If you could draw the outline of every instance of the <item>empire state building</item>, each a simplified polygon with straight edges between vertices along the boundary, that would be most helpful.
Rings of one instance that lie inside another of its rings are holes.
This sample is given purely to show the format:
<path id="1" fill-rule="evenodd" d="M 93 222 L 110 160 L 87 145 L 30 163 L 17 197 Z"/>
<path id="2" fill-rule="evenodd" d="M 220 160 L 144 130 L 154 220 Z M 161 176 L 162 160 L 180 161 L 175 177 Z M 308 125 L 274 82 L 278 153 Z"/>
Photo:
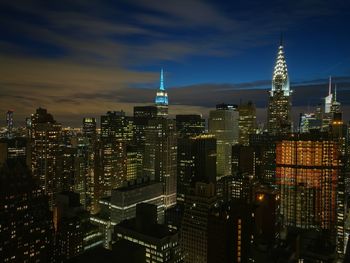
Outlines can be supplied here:
<path id="1" fill-rule="evenodd" d="M 291 105 L 291 98 L 292 90 L 290 90 L 290 84 L 288 76 L 287 66 L 282 41 L 279 46 L 275 65 L 273 75 L 272 84 L 272 88 L 270 92 L 268 110 L 268 123 L 267 127 L 269 133 L 274 134 L 286 134 L 292 132 Z"/>
<path id="2" fill-rule="evenodd" d="M 157 108 L 157 116 L 163 117 L 167 117 L 168 113 L 168 95 L 165 89 L 164 82 L 164 78 L 163 69 L 161 69 L 160 78 L 160 86 L 156 94 L 155 103 L 155 104 Z"/>

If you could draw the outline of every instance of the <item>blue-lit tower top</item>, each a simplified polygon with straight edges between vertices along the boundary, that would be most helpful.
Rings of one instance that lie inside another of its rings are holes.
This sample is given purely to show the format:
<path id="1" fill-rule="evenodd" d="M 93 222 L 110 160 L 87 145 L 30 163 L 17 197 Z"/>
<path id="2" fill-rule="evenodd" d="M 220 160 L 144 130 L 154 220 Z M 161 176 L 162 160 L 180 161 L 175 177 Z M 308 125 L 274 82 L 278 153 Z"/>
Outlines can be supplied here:
<path id="1" fill-rule="evenodd" d="M 166 90 L 165 92 L 164 82 L 164 78 L 163 69 L 161 69 L 160 78 L 160 86 L 156 94 L 156 97 L 155 102 L 156 106 L 168 106 L 168 96 Z"/>

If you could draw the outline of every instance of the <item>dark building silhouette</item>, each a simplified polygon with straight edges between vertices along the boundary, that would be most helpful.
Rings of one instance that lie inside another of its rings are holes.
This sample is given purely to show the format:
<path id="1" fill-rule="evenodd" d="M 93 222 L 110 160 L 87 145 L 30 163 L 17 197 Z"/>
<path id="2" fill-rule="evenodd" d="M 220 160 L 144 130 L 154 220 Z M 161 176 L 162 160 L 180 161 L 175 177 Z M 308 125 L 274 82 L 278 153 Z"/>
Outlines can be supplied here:
<path id="1" fill-rule="evenodd" d="M 279 239 L 280 225 L 280 196 L 279 191 L 273 188 L 257 186 L 254 190 L 254 204 L 256 205 L 255 210 L 255 227 L 256 225 L 255 234 L 255 243 L 262 245 L 271 249 L 276 243 Z"/>
<path id="2" fill-rule="evenodd" d="M 30 144 L 28 138 L 18 137 L 14 137 L 16 138 L 4 138 L 0 139 L 0 165 L 4 164 L 7 160 L 17 160 L 15 161 L 20 162 L 25 166 L 30 167 L 31 163 L 31 159 Z"/>
<path id="3" fill-rule="evenodd" d="M 254 240 L 254 207 L 251 205 L 247 205 L 245 202 L 237 201 L 222 205 L 221 207 L 213 209 L 210 213 L 208 219 L 208 257 L 207 261 L 195 261 L 198 262 L 206 262 L 210 263 L 221 262 L 249 262 L 252 257 L 251 252 L 251 247 Z"/>
<path id="4" fill-rule="evenodd" d="M 250 145 L 254 150 L 255 160 L 254 162 L 255 166 L 254 171 L 256 179 L 262 184 L 266 184 L 267 185 L 272 186 L 276 185 L 276 146 L 278 142 L 282 140 L 283 135 L 273 135 L 266 133 L 258 134 L 250 135 Z"/>
<path id="5" fill-rule="evenodd" d="M 253 196 L 253 192 L 254 188 L 258 183 L 254 178 L 254 177 L 246 173 L 237 173 L 232 176 L 227 176 L 220 178 L 217 182 L 217 195 L 219 199 L 224 202 L 228 202 L 232 200 L 240 200 L 248 204 L 252 202 Z"/>
<path id="6" fill-rule="evenodd" d="M 188 263 L 197 262 L 207 262 L 208 252 L 208 217 L 211 210 L 214 206 L 216 202 L 215 185 L 212 183 L 205 183 L 197 182 L 193 188 L 191 188 L 189 193 L 185 195 L 184 212 L 181 229 L 181 246 L 184 259 L 184 262 Z"/>
<path id="7" fill-rule="evenodd" d="M 199 135 L 205 132 L 205 119 L 203 119 L 201 115 L 188 114 L 186 115 L 176 115 L 176 127 L 178 135 L 178 137 L 184 138 L 186 137 L 190 137 L 194 136 Z"/>
<path id="8" fill-rule="evenodd" d="M 49 209 L 48 197 L 45 195 L 43 190 L 38 186 L 37 182 L 30 174 L 29 170 L 19 162 L 14 160 L 10 160 L 4 164 L 0 170 L 0 262 L 50 262 L 52 250 L 53 232 L 52 215 Z"/>
<path id="9" fill-rule="evenodd" d="M 257 128 L 256 117 L 256 109 L 254 104 L 250 101 L 249 102 L 244 104 L 240 104 L 238 107 L 239 117 L 239 143 L 243 145 L 248 145 L 249 143 L 249 135 L 252 134 L 256 133 Z"/>
<path id="10" fill-rule="evenodd" d="M 209 183 L 210 182 L 215 183 L 216 179 L 216 140 L 214 136 L 201 134 L 203 135 L 200 135 L 187 138 L 180 138 L 177 140 L 178 144 L 178 152 L 177 183 L 178 201 L 183 202 L 185 194 L 188 188 L 196 182 L 200 181 Z"/>
<path id="11" fill-rule="evenodd" d="M 145 258 L 146 249 L 145 247 L 129 241 L 125 240 L 120 240 L 113 245 L 111 249 L 106 249 L 100 246 L 99 246 L 87 251 L 80 255 L 68 261 L 68 262 L 75 263 L 98 262 L 109 263 L 121 262 L 136 263 L 146 263 L 146 256 Z"/>
<path id="12" fill-rule="evenodd" d="M 80 198 L 78 193 L 68 191 L 57 194 L 57 198 L 56 205 L 54 209 L 53 219 L 55 231 L 55 256 L 56 260 L 61 261 L 65 261 L 69 259 L 73 258 L 77 256 L 83 252 L 83 242 L 85 233 L 84 228 L 88 220 L 88 213 L 85 211 L 80 203 Z"/>
<path id="13" fill-rule="evenodd" d="M 257 158 L 256 153 L 257 151 L 251 146 L 245 146 L 238 144 L 240 145 L 234 145 L 232 148 L 232 174 L 234 175 L 238 173 L 242 173 L 247 174 L 251 176 L 256 176 L 257 162 L 256 163 Z"/>

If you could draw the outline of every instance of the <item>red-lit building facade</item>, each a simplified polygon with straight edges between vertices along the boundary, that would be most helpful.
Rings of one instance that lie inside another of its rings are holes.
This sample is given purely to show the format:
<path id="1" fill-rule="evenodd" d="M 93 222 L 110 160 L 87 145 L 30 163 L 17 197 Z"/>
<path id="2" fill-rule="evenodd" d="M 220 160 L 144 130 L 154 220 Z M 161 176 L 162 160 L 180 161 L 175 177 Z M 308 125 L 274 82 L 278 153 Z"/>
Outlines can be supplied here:
<path id="1" fill-rule="evenodd" d="M 282 217 L 282 224 L 285 226 L 292 226 L 305 229 L 314 228 L 320 228 L 326 230 L 332 230 L 336 222 L 337 200 L 337 183 L 341 165 L 339 154 L 339 144 L 326 134 L 316 133 L 314 134 L 295 134 L 277 144 L 276 151 L 276 180 L 280 190 L 281 199 L 280 202 L 280 209 Z"/>

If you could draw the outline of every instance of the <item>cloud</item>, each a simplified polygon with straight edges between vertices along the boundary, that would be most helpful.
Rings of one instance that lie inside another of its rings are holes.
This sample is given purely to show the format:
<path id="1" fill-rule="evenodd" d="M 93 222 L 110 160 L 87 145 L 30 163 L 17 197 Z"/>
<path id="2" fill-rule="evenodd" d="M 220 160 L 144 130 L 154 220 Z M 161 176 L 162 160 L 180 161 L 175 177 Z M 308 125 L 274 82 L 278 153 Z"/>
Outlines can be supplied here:
<path id="1" fill-rule="evenodd" d="M 325 1 L 316 1 L 312 6 L 318 8 L 311 8 L 307 1 L 290 1 L 283 3 L 269 4 L 268 8 L 260 9 L 260 3 L 252 2 L 248 5 L 239 4 L 226 7 L 235 8 L 231 13 L 225 11 L 225 4 L 219 5 L 213 3 L 192 0 L 168 1 L 146 1 L 136 0 L 128 1 L 106 2 L 102 4 L 98 1 L 50 1 L 44 5 L 39 1 L 9 1 L 0 4 L 0 8 L 4 10 L 0 17 L 1 24 L 7 25 L 22 38 L 29 39 L 37 45 L 46 45 L 63 56 L 92 63 L 102 63 L 123 66 L 132 66 L 153 61 L 179 61 L 195 55 L 217 56 L 234 55 L 252 47 L 263 46 L 272 43 L 266 38 L 294 25 L 300 24 L 306 19 L 317 16 L 328 16 L 335 13 L 342 5 L 330 5 Z M 23 49 L 28 52 L 34 50 L 37 56 L 48 55 L 39 48 L 29 45 Z M 8 44 L 15 44 L 16 38 L 3 44 L 8 52 Z M 7 14 L 5 10 L 12 11 Z M 12 52 L 17 53 L 18 49 Z"/>
<path id="2" fill-rule="evenodd" d="M 82 118 L 88 116 L 98 117 L 109 110 L 123 110 L 132 115 L 133 106 L 153 104 L 157 84 L 158 74 L 151 72 L 138 72 L 117 67 L 105 67 L 74 63 L 69 60 L 61 59 L 30 59 L 16 58 L 4 56 L 0 58 L 4 63 L 0 64 L 0 70 L 3 74 L 0 80 L 0 112 L 6 112 L 8 108 L 15 109 L 15 117 L 18 122 L 22 122 L 24 118 L 34 112 L 37 107 L 45 107 L 60 121 L 67 125 L 80 125 Z M 168 88 L 171 115 L 192 113 L 207 116 L 209 111 L 219 103 L 232 103 L 237 104 L 251 100 L 255 103 L 258 109 L 257 114 L 260 121 L 265 121 L 268 96 L 271 80 L 260 80 L 243 83 L 205 83 L 194 85 Z M 323 102 L 323 97 L 328 93 L 328 79 L 316 79 L 292 84 L 293 94 L 293 113 L 296 123 L 300 112 L 313 110 L 316 105 Z M 348 110 L 350 106 L 350 77 L 344 76 L 333 78 L 333 83 L 337 83 L 339 100 L 342 104 L 344 109 Z M 345 111 L 345 117 L 349 118 L 349 111 Z M 137 86 L 146 84 L 148 88 Z"/>

